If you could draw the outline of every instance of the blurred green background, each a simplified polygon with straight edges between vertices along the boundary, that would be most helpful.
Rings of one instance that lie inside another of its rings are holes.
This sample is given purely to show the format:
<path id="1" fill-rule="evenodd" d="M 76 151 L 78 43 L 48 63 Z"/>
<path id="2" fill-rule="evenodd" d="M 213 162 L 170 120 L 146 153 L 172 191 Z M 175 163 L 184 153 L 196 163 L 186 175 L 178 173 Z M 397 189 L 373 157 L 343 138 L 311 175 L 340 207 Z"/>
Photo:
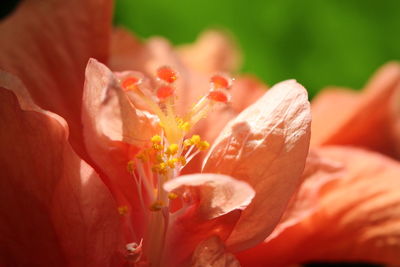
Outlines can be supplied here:
<path id="1" fill-rule="evenodd" d="M 326 86 L 333 85 L 355 88 L 361 88 L 376 69 L 387 61 L 400 59 L 400 1 L 396 0 L 252 0 L 244 1 L 224 0 L 117 0 L 115 10 L 115 24 L 125 26 L 143 38 L 155 35 L 162 35 L 175 44 L 179 44 L 193 42 L 201 31 L 210 28 L 223 28 L 233 33 L 244 56 L 244 63 L 241 71 L 255 74 L 269 85 L 290 78 L 295 78 L 307 88 L 312 96 Z"/>

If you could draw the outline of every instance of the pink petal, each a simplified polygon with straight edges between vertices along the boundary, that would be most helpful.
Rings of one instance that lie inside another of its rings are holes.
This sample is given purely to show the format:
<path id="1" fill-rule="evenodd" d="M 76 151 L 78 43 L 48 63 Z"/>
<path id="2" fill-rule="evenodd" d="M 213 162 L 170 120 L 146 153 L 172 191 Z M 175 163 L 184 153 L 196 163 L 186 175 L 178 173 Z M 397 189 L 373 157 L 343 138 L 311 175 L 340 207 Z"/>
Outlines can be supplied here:
<path id="1" fill-rule="evenodd" d="M 239 76 L 234 82 L 230 92 L 232 96 L 232 101 L 225 107 L 213 110 L 209 116 L 198 123 L 193 129 L 193 133 L 200 134 L 202 138 L 211 143 L 213 143 L 228 122 L 237 116 L 243 110 L 258 100 L 266 91 L 268 88 L 255 78 L 250 76 Z M 186 174 L 200 172 L 202 163 L 204 160 L 204 156 L 200 155 L 192 160 L 185 168 L 183 171 Z"/>
<path id="2" fill-rule="evenodd" d="M 291 196 L 299 184 L 309 146 L 310 126 L 310 110 L 306 90 L 300 85 L 291 79 L 276 85 L 254 104 L 245 110 L 235 119 L 227 125 L 211 149 L 203 168 L 204 172 L 213 172 L 226 174 L 249 183 L 256 190 L 256 195 L 252 203 L 244 210 L 238 223 L 228 241 L 228 245 L 234 250 L 241 250 L 254 245 L 263 240 L 273 229 L 278 222 Z"/>
<path id="3" fill-rule="evenodd" d="M 400 65 L 397 63 L 388 63 L 379 70 L 361 93 L 350 92 L 342 90 L 324 90 L 312 103 L 313 116 L 312 131 L 313 133 L 311 141 L 312 145 L 316 145 L 339 144 L 343 145 L 350 144 L 365 147 L 385 153 L 389 155 L 395 155 L 393 143 L 396 138 L 392 133 L 391 103 L 395 90 L 400 87 Z"/>
<path id="4" fill-rule="evenodd" d="M 229 35 L 225 33 L 213 30 L 209 30 L 202 33 L 198 38 L 194 44 L 186 45 L 179 47 L 178 50 L 179 55 L 185 65 L 195 70 L 206 73 L 221 72 L 232 72 L 237 70 L 240 65 L 240 55 L 234 43 Z"/>
<path id="5" fill-rule="evenodd" d="M 182 194 L 187 190 L 196 190 L 191 194 L 196 194 L 195 198 L 199 198 L 198 215 L 205 219 L 212 219 L 228 213 L 236 209 L 243 209 L 249 205 L 254 196 L 254 191 L 247 183 L 235 180 L 228 176 L 217 174 L 194 174 L 181 176 L 168 182 L 164 185 L 164 189 L 169 192 L 173 191 L 174 193 Z"/>
<path id="6" fill-rule="evenodd" d="M 82 119 L 84 128 L 84 141 L 89 154 L 102 174 L 102 178 L 113 194 L 120 206 L 128 206 L 133 215 L 131 219 L 138 237 L 144 229 L 143 218 L 144 212 L 141 208 L 137 193 L 136 183 L 127 170 L 127 164 L 136 154 L 150 139 L 156 132 L 157 128 L 149 116 L 139 110 L 135 109 L 129 102 L 127 96 L 120 86 L 114 74 L 104 65 L 93 59 L 91 59 L 88 64 L 86 71 L 86 78 L 83 99 Z"/>
<path id="7" fill-rule="evenodd" d="M 70 138 L 74 147 L 79 153 L 83 153 L 80 113 L 84 75 L 84 71 L 88 58 L 93 57 L 106 62 L 109 49 L 108 45 L 111 25 L 112 1 L 106 0 L 90 0 L 86 1 L 74 0 L 44 0 L 40 1 L 22 1 L 16 12 L 9 17 L 0 24 L 0 68 L 19 77 L 26 86 L 32 97 L 39 106 L 56 113 L 67 119 L 71 132 Z"/>
<path id="8" fill-rule="evenodd" d="M 9 266 L 85 266 L 89 265 L 106 266 L 116 257 L 121 239 L 117 208 L 111 195 L 94 170 L 74 153 L 68 141 L 68 128 L 66 122 L 59 116 L 42 110 L 33 104 L 21 82 L 7 73 L 0 72 L 0 124 L 4 126 L 0 134 L 0 165 L 2 177 L 0 181 L 1 192 L 0 197 L 0 248 L 1 252 L 0 265 Z M 5 84 L 17 94 L 18 100 L 11 91 L 4 89 Z"/>
<path id="9" fill-rule="evenodd" d="M 289 264 L 310 261 L 360 261 L 373 262 L 391 265 L 400 265 L 400 244 L 400 163 L 382 155 L 354 148 L 334 147 L 329 147 L 320 150 L 320 154 L 330 160 L 336 161 L 345 168 L 340 178 L 332 180 L 328 173 L 318 178 L 323 178 L 316 184 L 316 176 L 307 179 L 301 188 L 296 203 L 309 202 L 312 197 L 313 209 L 307 216 L 297 218 L 298 205 L 287 219 L 291 219 L 297 222 L 288 227 L 281 229 L 274 236 L 255 248 L 243 253 L 239 257 L 244 266 L 258 266 L 252 263 L 257 263 L 261 266 L 285 266 Z M 310 188 L 314 188 L 317 198 L 313 195 L 305 194 Z"/>
<path id="10" fill-rule="evenodd" d="M 228 122 L 237 116 L 237 112 L 235 112 L 231 107 L 228 106 L 224 107 L 219 107 L 214 110 L 205 118 L 198 122 L 192 130 L 190 134 L 196 134 L 200 135 L 202 139 L 206 140 L 212 144 L 224 128 Z M 197 173 L 201 172 L 202 164 L 206 155 L 205 153 L 201 153 L 191 160 L 185 167 L 182 171 L 182 174 L 186 174 Z"/>
<path id="11" fill-rule="evenodd" d="M 170 221 L 165 250 L 165 261 L 169 262 L 171 266 L 179 266 L 190 259 L 191 255 L 200 242 L 213 236 L 217 236 L 222 240 L 226 240 L 240 216 L 240 211 L 248 205 L 254 196 L 254 192 L 249 185 L 243 182 L 235 180 L 228 176 L 216 174 L 197 174 L 191 175 L 181 176 L 166 183 L 163 187 L 168 191 L 176 192 L 181 197 L 190 199 L 188 203 L 184 204 L 183 209 L 172 214 Z"/>
<path id="12" fill-rule="evenodd" d="M 221 240 L 218 237 L 214 236 L 206 240 L 201 243 L 197 246 L 192 258 L 191 266 L 196 267 L 202 267 L 206 266 L 213 267 L 240 267 L 240 264 L 234 256 L 234 255 L 230 253 L 225 251 L 225 247 Z"/>

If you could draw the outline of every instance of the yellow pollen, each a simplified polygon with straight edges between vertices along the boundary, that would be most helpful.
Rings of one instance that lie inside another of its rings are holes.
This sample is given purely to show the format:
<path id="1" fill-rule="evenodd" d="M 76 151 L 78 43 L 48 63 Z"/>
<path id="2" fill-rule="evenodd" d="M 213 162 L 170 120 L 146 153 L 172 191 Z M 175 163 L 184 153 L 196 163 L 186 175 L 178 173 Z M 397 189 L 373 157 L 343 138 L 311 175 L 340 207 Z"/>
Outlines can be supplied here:
<path id="1" fill-rule="evenodd" d="M 155 135 L 151 138 L 151 142 L 154 143 L 155 143 L 159 144 L 161 141 L 162 140 L 160 136 L 159 135 Z"/>
<path id="2" fill-rule="evenodd" d="M 207 150 L 210 146 L 210 144 L 206 141 L 201 141 L 198 145 L 198 149 L 202 151 Z"/>
<path id="3" fill-rule="evenodd" d="M 118 208 L 118 213 L 123 216 L 124 215 L 126 215 L 128 211 L 128 207 L 126 206 L 121 206 L 119 207 Z"/>
<path id="4" fill-rule="evenodd" d="M 167 149 L 166 154 L 171 155 L 175 155 L 177 152 L 179 148 L 177 144 L 171 144 Z"/>
<path id="5" fill-rule="evenodd" d="M 155 143 L 152 145 L 152 148 L 156 151 L 162 151 L 163 150 L 163 146 L 159 144 Z"/>
<path id="6" fill-rule="evenodd" d="M 133 170 L 134 172 L 136 165 L 135 167 L 135 162 L 132 160 L 128 162 L 127 165 L 127 170 L 129 173 L 133 173 Z"/>
<path id="7" fill-rule="evenodd" d="M 164 162 L 163 162 L 158 165 L 160 165 L 160 169 L 163 170 L 167 168 L 167 164 Z"/>
<path id="8" fill-rule="evenodd" d="M 171 168 L 175 168 L 175 164 L 180 161 L 179 160 L 178 158 L 174 158 L 172 159 L 171 159 L 167 161 L 167 165 Z"/>
<path id="9" fill-rule="evenodd" d="M 201 139 L 199 135 L 193 135 L 190 139 L 191 143 L 196 145 L 200 143 Z"/>
<path id="10" fill-rule="evenodd" d="M 171 200 L 175 200 L 174 199 L 178 198 L 178 195 L 175 193 L 171 192 L 168 194 L 168 198 Z"/>
<path id="11" fill-rule="evenodd" d="M 193 145 L 192 141 L 189 139 L 185 139 L 183 143 L 184 145 L 184 147 L 188 147 L 192 145 Z"/>
<path id="12" fill-rule="evenodd" d="M 151 210 L 149 211 L 159 211 L 163 208 L 164 204 L 162 201 L 158 200 L 156 201 L 151 205 L 149 209 Z"/>
<path id="13" fill-rule="evenodd" d="M 157 164 L 152 167 L 152 171 L 159 174 L 166 174 L 168 165 L 166 164 L 168 163 L 162 162 L 159 164 Z"/>

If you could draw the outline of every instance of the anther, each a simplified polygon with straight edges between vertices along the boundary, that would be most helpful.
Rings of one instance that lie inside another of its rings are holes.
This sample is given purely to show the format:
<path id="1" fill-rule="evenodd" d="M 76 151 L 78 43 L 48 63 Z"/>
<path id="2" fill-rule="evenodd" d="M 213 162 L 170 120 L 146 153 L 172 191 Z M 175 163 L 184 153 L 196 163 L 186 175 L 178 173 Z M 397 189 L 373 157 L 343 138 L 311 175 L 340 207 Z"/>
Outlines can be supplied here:
<path id="1" fill-rule="evenodd" d="M 162 80 L 168 83 L 172 83 L 177 80 L 177 73 L 171 68 L 167 66 L 163 66 L 165 67 L 160 67 L 157 71 L 157 77 Z"/>
<path id="2" fill-rule="evenodd" d="M 124 215 L 126 215 L 128 211 L 128 207 L 126 206 L 121 206 L 119 207 L 118 208 L 118 213 L 123 216 Z"/>
<path id="3" fill-rule="evenodd" d="M 190 139 L 191 143 L 196 145 L 200 143 L 201 139 L 199 135 L 193 135 Z"/>
<path id="4" fill-rule="evenodd" d="M 154 143 L 160 143 L 162 139 L 161 138 L 159 135 L 155 135 L 151 138 L 151 142 Z"/>
<path id="5" fill-rule="evenodd" d="M 168 194 L 168 198 L 171 200 L 177 199 L 178 197 L 179 196 L 175 193 L 171 192 Z"/>
<path id="6" fill-rule="evenodd" d="M 167 149 L 166 154 L 171 155 L 175 155 L 177 152 L 179 148 L 177 144 L 171 144 Z"/>
<path id="7" fill-rule="evenodd" d="M 130 174 L 131 173 L 135 170 L 136 165 L 135 167 L 135 162 L 132 160 L 128 162 L 127 165 L 127 170 Z"/>
<path id="8" fill-rule="evenodd" d="M 188 147 L 192 145 L 193 145 L 192 141 L 189 139 L 185 139 L 183 143 L 184 145 L 184 147 Z"/>
<path id="9" fill-rule="evenodd" d="M 162 151 L 163 150 L 163 146 L 160 144 L 154 143 L 152 146 L 152 148 L 156 151 Z"/>
<path id="10" fill-rule="evenodd" d="M 207 150 L 210 146 L 210 144 L 206 141 L 201 141 L 198 145 L 198 149 L 201 151 Z"/>
<path id="11" fill-rule="evenodd" d="M 162 201 L 158 200 L 156 201 L 149 207 L 150 211 L 160 211 L 162 209 L 164 205 Z"/>
<path id="12" fill-rule="evenodd" d="M 167 161 L 168 168 L 169 166 L 171 169 L 175 168 L 175 164 L 179 162 L 180 160 L 178 158 L 174 158 Z"/>
<path id="13" fill-rule="evenodd" d="M 152 170 L 153 172 L 161 174 L 166 174 L 168 165 L 166 164 L 168 163 L 162 162 L 161 163 L 154 165 L 153 164 Z"/>

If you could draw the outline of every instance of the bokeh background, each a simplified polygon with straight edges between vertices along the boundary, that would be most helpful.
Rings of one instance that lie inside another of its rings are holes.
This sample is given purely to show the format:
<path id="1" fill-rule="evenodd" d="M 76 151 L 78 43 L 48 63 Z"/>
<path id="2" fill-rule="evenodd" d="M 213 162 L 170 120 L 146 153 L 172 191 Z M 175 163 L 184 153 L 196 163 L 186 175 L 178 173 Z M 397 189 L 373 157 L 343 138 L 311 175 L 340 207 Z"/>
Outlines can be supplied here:
<path id="1" fill-rule="evenodd" d="M 193 42 L 198 34 L 207 28 L 222 28 L 232 33 L 244 56 L 244 63 L 241 71 L 255 74 L 270 85 L 289 78 L 295 78 L 309 90 L 311 97 L 324 87 L 333 85 L 361 89 L 373 72 L 384 63 L 391 60 L 400 60 L 400 1 L 396 0 L 250 0 L 130 0 L 117 0 L 115 10 L 115 24 L 127 27 L 143 38 L 155 35 L 162 35 L 175 44 L 179 44 Z"/>

